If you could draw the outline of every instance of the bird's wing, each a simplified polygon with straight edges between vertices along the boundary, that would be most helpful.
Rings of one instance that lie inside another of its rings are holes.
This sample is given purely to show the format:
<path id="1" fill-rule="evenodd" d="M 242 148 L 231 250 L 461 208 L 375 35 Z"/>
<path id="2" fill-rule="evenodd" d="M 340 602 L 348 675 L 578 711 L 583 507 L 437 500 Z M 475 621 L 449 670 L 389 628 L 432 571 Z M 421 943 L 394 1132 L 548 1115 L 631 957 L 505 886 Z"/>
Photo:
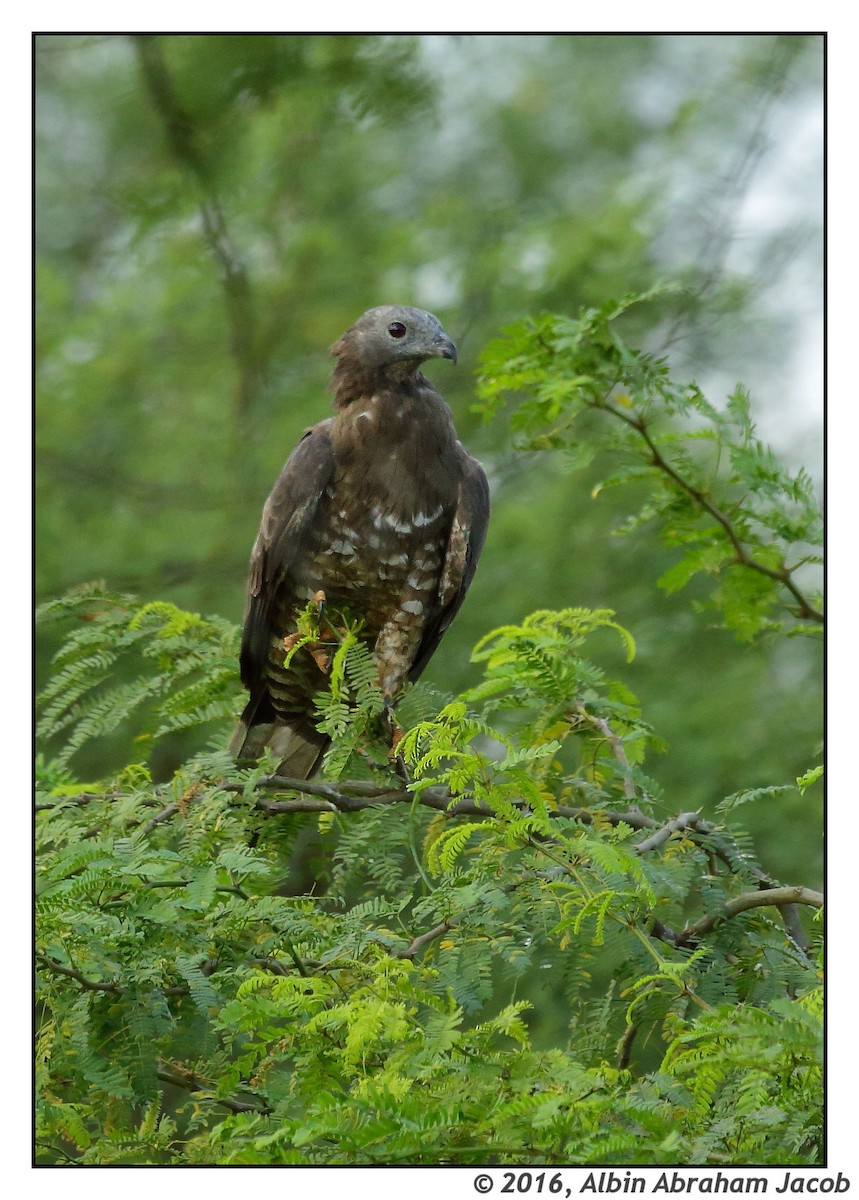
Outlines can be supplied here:
<path id="1" fill-rule="evenodd" d="M 242 682 L 251 693 L 252 702 L 264 682 L 265 667 L 272 631 L 272 619 L 278 589 L 294 562 L 305 533 L 313 521 L 325 489 L 333 477 L 334 464 L 329 420 L 316 425 L 303 436 L 287 460 L 264 506 L 260 528 L 250 558 L 246 610 L 240 660 Z"/>
<path id="2" fill-rule="evenodd" d="M 423 671 L 462 604 L 475 573 L 478 561 L 485 539 L 489 516 L 489 490 L 486 477 L 480 464 L 463 450 L 463 473 L 459 488 L 458 503 L 448 538 L 439 588 L 440 610 L 433 620 L 428 622 L 409 674 L 410 681 L 416 680 Z"/>

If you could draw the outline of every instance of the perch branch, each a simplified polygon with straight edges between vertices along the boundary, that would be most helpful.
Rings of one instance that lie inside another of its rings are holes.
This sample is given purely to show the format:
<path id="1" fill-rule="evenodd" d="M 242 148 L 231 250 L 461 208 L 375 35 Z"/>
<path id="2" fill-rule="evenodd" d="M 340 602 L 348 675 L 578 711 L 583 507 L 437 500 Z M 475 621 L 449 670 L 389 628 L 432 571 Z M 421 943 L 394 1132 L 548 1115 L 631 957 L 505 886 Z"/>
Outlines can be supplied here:
<path id="1" fill-rule="evenodd" d="M 809 942 L 799 918 L 799 905 L 821 905 L 821 894 L 805 887 L 784 887 L 733 846 L 695 811 L 684 812 L 662 824 L 642 812 L 635 803 L 623 811 L 560 806 L 548 813 L 552 819 L 573 820 L 587 825 L 601 820 L 616 826 L 622 823 L 647 834 L 634 848 L 639 856 L 663 846 L 676 832 L 685 834 L 726 865 L 731 872 L 755 881 L 759 890 L 731 899 L 721 913 L 703 918 L 678 933 L 654 919 L 650 927 L 651 936 L 676 946 L 685 946 L 708 934 L 718 923 L 752 907 L 771 905 L 777 907 L 789 937 L 802 953 L 808 950 Z M 335 783 L 276 776 L 263 776 L 252 785 L 261 791 L 296 793 L 284 800 L 255 795 L 252 804 L 267 816 L 307 812 L 353 813 L 359 810 L 413 803 L 450 816 L 465 815 L 492 818 L 492 810 L 466 797 L 453 801 L 447 788 L 427 788 L 417 793 L 358 779 Z M 79 972 L 40 955 L 44 967 L 77 980 L 86 989 L 123 993 L 126 989 L 114 982 L 89 980 Z M 413 959 L 424 946 L 451 928 L 449 920 L 416 937 L 404 950 L 390 952 L 399 957 Z M 182 806 L 172 801 L 142 826 L 146 833 L 170 819 Z M 626 765 L 623 747 L 606 722 L 585 714 L 612 743 L 621 765 Z M 247 784 L 221 780 L 216 789 L 244 797 Z M 82 793 L 72 799 L 78 805 L 122 794 L 114 793 Z M 185 886 L 186 880 L 150 882 L 148 886 Z M 303 975 L 310 965 L 293 956 L 293 964 Z M 243 897 L 242 888 L 221 886 L 217 889 Z M 183 994 L 188 990 L 182 986 L 164 989 L 164 994 Z M 257 965 L 280 970 L 273 959 Z M 527 809 L 524 800 L 516 807 Z M 56 804 L 70 802 L 67 797 Z M 53 808 L 54 803 L 38 807 Z"/>
<path id="2" fill-rule="evenodd" d="M 463 815 L 490 817 L 494 815 L 491 809 L 465 797 L 452 803 L 451 793 L 445 788 L 428 788 L 416 793 L 401 789 L 384 788 L 366 781 L 343 781 L 337 786 L 328 783 L 277 776 L 267 776 L 258 780 L 255 786 L 264 790 L 291 791 L 299 793 L 299 798 L 275 801 L 257 798 L 256 807 L 270 815 L 293 812 L 337 812 L 348 813 L 364 809 L 405 803 L 418 805 L 443 812 L 450 816 Z M 655 828 L 658 823 L 633 807 L 626 811 L 600 810 L 597 819 L 601 817 L 613 824 L 625 823 L 636 829 Z M 577 820 L 587 824 L 593 823 L 595 816 L 589 809 L 559 806 L 549 812 L 550 817 Z M 221 790 L 241 794 L 245 791 L 244 784 L 225 782 L 219 785 Z M 527 808 L 524 801 L 515 806 Z"/>

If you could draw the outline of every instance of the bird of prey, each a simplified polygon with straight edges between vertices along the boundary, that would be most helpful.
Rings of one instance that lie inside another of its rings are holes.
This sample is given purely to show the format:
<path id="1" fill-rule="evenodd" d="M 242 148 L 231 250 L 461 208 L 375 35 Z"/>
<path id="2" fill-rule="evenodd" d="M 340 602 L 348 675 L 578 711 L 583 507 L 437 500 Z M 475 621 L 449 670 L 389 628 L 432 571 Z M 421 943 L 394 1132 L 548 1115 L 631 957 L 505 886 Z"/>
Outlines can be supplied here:
<path id="1" fill-rule="evenodd" d="M 420 676 L 462 603 L 473 578 L 486 533 L 489 511 L 488 483 L 480 465 L 458 441 L 449 407 L 419 368 L 432 357 L 457 360 L 456 348 L 436 317 L 416 307 L 384 306 L 367 310 L 330 348 L 337 361 L 331 380 L 335 415 L 307 429 L 285 464 L 263 508 L 260 529 L 251 554 L 240 665 L 242 682 L 251 695 L 229 747 L 236 758 L 257 760 L 267 748 L 278 758 L 280 775 L 307 779 L 317 770 L 329 740 L 314 727 L 314 696 L 329 685 L 322 660 L 304 646 L 283 666 L 287 648 L 295 641 L 297 615 L 314 598 L 362 619 L 364 639 L 373 652 L 385 701 L 392 705 L 404 685 Z"/>

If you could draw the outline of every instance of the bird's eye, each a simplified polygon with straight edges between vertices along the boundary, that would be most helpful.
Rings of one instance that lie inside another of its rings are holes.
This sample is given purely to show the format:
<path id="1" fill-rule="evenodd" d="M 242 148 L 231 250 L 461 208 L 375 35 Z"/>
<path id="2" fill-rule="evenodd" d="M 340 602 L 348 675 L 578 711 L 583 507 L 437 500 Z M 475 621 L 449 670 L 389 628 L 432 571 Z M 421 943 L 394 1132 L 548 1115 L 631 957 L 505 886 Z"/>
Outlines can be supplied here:
<path id="1" fill-rule="evenodd" d="M 395 321 L 388 325 L 388 333 L 394 338 L 399 339 L 405 336 L 406 332 L 407 332 L 406 327 L 403 323 Z"/>

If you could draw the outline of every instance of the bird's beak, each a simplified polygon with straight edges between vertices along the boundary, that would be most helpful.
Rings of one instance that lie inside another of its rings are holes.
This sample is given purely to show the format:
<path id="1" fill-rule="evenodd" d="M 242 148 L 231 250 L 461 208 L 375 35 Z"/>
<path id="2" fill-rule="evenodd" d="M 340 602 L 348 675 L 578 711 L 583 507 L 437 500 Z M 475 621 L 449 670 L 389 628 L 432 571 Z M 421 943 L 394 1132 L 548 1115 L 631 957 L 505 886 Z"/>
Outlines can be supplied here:
<path id="1" fill-rule="evenodd" d="M 458 359 L 456 346 L 448 336 L 444 335 L 440 335 L 433 344 L 433 355 L 452 360 L 455 364 Z"/>

